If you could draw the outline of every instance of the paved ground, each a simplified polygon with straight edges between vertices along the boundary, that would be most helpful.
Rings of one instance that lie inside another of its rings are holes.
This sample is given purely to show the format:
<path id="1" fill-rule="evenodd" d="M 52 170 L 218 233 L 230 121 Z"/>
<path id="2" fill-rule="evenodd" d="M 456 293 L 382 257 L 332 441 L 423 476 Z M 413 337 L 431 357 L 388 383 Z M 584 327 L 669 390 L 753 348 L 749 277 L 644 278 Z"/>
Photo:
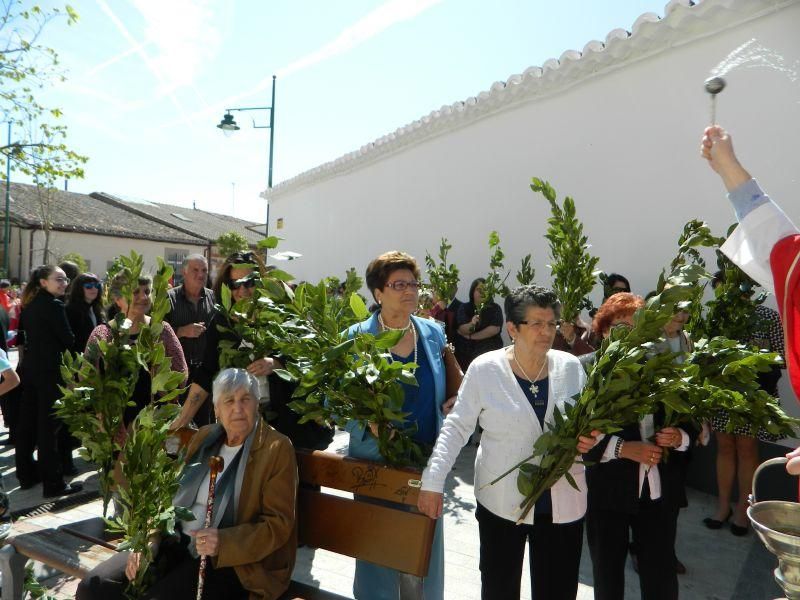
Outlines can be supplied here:
<path id="1" fill-rule="evenodd" d="M 769 600 L 781 596 L 781 591 L 773 581 L 772 572 L 777 563 L 752 532 L 743 538 L 734 537 L 727 529 L 712 531 L 702 526 L 702 518 L 711 514 L 715 501 L 714 497 L 690 490 L 690 507 L 680 513 L 677 555 L 687 565 L 688 573 L 679 577 L 681 598 L 693 600 Z M 473 469 L 476 447 L 465 447 L 448 482 L 445 511 L 446 598 L 457 600 L 471 600 L 480 598 L 480 574 L 478 568 L 478 531 L 474 516 Z M 295 579 L 309 583 L 317 582 L 323 589 L 351 597 L 354 560 L 327 552 L 303 548 L 298 551 Z M 0 472 L 11 500 L 12 511 L 17 513 L 42 505 L 41 485 L 25 491 L 19 489 L 14 474 L 13 447 L 4 445 L 5 431 L 0 427 Z M 579 600 L 593 599 L 591 565 L 585 544 L 581 568 Z M 75 583 L 40 569 L 39 576 L 59 589 L 59 597 L 70 597 Z M 99 500 L 84 506 L 58 512 L 55 518 L 70 519 L 74 515 L 101 514 Z M 84 481 L 88 490 L 97 490 L 97 475 L 90 465 L 76 459 L 81 472 L 74 480 Z M 626 572 L 626 598 L 640 598 L 637 577 L 629 565 Z M 338 432 L 331 450 L 342 452 L 348 435 Z M 522 589 L 522 598 L 531 599 L 526 560 Z"/>

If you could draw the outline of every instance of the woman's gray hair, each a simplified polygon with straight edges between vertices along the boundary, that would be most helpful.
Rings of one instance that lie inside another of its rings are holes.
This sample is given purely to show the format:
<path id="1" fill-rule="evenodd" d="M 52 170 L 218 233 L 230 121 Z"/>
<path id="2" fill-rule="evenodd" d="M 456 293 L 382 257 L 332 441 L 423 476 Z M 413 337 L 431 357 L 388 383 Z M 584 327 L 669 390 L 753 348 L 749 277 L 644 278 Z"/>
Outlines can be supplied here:
<path id="1" fill-rule="evenodd" d="M 529 307 L 547 308 L 552 309 L 555 315 L 556 319 L 560 319 L 560 315 L 561 305 L 554 291 L 550 289 L 535 285 L 525 285 L 516 288 L 505 298 L 505 310 L 506 320 L 516 325 L 525 319 L 526 312 Z"/>
<path id="2" fill-rule="evenodd" d="M 213 382 L 212 390 L 213 396 L 213 404 L 216 407 L 220 398 L 233 393 L 238 389 L 245 388 L 250 394 L 257 404 L 260 396 L 260 390 L 258 380 L 251 374 L 244 369 L 236 368 L 226 368 L 219 372 Z"/>

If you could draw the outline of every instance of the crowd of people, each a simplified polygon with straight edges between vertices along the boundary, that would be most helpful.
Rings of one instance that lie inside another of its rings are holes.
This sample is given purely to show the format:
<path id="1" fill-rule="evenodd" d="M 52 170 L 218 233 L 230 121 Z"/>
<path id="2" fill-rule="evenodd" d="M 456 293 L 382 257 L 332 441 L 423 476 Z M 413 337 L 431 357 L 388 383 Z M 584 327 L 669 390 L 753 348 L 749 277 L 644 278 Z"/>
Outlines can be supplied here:
<path id="1" fill-rule="evenodd" d="M 372 316 L 348 329 L 347 335 L 393 331 L 402 334 L 390 351 L 391 361 L 415 364 L 416 385 L 402 384 L 407 421 L 414 423 L 413 439 L 433 451 L 423 472 L 418 510 L 437 521 L 424 595 L 427 600 L 444 599 L 443 492 L 454 462 L 478 426 L 482 432 L 474 469 L 483 599 L 519 599 L 524 551 L 529 546 L 532 596 L 556 600 L 576 598 L 584 533 L 592 562 L 595 599 L 616 600 L 624 597 L 624 568 L 628 555 L 634 557 L 643 600 L 678 598 L 678 575 L 687 569 L 674 553 L 679 510 L 686 505 L 686 470 L 692 447 L 705 436 L 695 425 L 663 427 L 664 414 L 645 415 L 638 423 L 622 423 L 616 435 L 591 434 L 574 440 L 578 456 L 568 474 L 545 492 L 524 519 L 518 519 L 522 495 L 513 476 L 487 485 L 527 456 L 558 410 L 581 390 L 603 340 L 616 327 L 632 327 L 633 314 L 645 303 L 622 274 L 607 275 L 603 301 L 590 323 L 561 321 L 559 299 L 551 289 L 527 284 L 512 290 L 501 306 L 484 295 L 484 279 L 472 281 L 466 301 L 435 297 L 420 311 L 421 269 L 412 256 L 393 250 L 374 258 L 366 268 L 366 285 L 375 303 Z M 288 406 L 295 388 L 275 374 L 292 356 L 254 356 L 244 368 L 220 368 L 222 347 L 248 348 L 227 316 L 214 307 L 226 286 L 234 302 L 251 296 L 266 268 L 255 253 L 235 253 L 226 259 L 210 285 L 208 261 L 203 255 L 189 255 L 182 264 L 182 283 L 167 292 L 170 306 L 160 338 L 175 371 L 184 374 L 186 390 L 173 428 L 201 427 L 191 441 L 175 504 L 203 513 L 207 502 L 210 456 L 224 456 L 211 526 L 204 528 L 199 520 L 179 522 L 176 535 L 153 538 L 156 559 L 151 568 L 150 598 L 188 598 L 196 595 L 196 574 L 201 556 L 212 557 L 205 586 L 206 598 L 279 598 L 289 584 L 297 543 L 296 503 L 297 471 L 293 447 L 326 449 L 334 430 L 313 421 L 304 424 Z M 19 299 L 0 281 L 0 303 L 8 320 L 0 319 L 0 391 L 4 419 L 15 448 L 16 476 L 23 490 L 41 483 L 44 498 L 73 494 L 82 488 L 66 479 L 78 472 L 71 458 L 76 442 L 54 413 L 53 405 L 60 395 L 62 352 L 81 352 L 95 360 L 99 342 L 111 338 L 110 320 L 120 310 L 130 320 L 132 340 L 150 319 L 152 280 L 142 276 L 131 299 L 121 292 L 129 283 L 122 274 L 108 281 L 65 264 L 35 268 Z M 737 162 L 728 135 L 719 128 L 709 128 L 703 137 L 702 154 L 722 177 L 743 226 L 751 212 L 772 210 L 774 240 L 763 234 L 764 218 L 722 248 L 754 278 L 774 290 L 769 263 L 763 264 L 777 241 L 798 233 Z M 729 519 L 732 534 L 746 534 L 745 500 L 757 461 L 758 431 L 747 429 L 726 433 L 726 414 L 711 423 L 717 437 L 718 510 L 703 522 L 711 529 L 720 529 Z M 763 326 L 745 341 L 785 355 L 793 383 L 799 382 L 794 313 L 798 306 L 793 283 L 777 290 L 781 315 L 761 308 Z M 88 574 L 79 587 L 78 598 L 121 598 L 141 567 L 140 555 L 123 551 Z M 358 560 L 353 586 L 355 599 L 394 600 L 398 595 L 400 573 Z M 349 422 L 349 456 L 381 462 L 373 423 Z M 666 324 L 655 351 L 677 353 L 692 349 L 683 311 Z M 150 399 L 149 374 L 143 369 L 123 419 L 127 427 Z M 450 343 L 465 375 L 456 396 L 448 393 L 446 353 Z M 4 348 L 8 328 L 15 331 L 20 364 L 13 370 Z M 780 371 L 765 374 L 761 387 L 776 395 Z M 738 475 L 740 500 L 731 507 L 731 488 Z M 793 263 L 780 282 L 796 282 Z"/>

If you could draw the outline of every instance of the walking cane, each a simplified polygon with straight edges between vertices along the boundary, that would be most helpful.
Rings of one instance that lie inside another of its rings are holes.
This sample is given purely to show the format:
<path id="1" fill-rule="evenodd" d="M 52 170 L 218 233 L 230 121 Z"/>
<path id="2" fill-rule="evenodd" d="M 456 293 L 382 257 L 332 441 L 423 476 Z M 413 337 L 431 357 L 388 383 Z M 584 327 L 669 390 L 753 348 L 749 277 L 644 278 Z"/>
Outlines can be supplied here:
<path id="1" fill-rule="evenodd" d="M 212 521 L 212 517 L 215 495 L 215 488 L 217 475 L 221 472 L 224 466 L 224 459 L 219 456 L 212 456 L 209 460 L 210 475 L 208 493 L 208 498 L 206 508 L 206 514 L 204 524 L 204 528 L 210 527 Z M 203 593 L 207 560 L 207 555 L 202 554 L 199 567 L 197 593 L 196 600 L 201 600 Z"/>

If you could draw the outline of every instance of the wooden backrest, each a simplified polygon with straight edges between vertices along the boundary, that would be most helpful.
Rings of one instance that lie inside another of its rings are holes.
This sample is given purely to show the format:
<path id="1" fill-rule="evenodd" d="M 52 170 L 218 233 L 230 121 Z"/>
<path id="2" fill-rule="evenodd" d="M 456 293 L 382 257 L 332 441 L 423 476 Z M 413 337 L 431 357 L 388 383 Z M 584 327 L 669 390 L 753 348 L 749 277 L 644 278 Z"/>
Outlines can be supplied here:
<path id="1" fill-rule="evenodd" d="M 436 522 L 416 510 L 420 472 L 409 469 L 395 469 L 373 462 L 344 457 L 328 452 L 296 450 L 301 483 L 298 495 L 298 521 L 300 542 L 312 547 L 319 548 L 367 561 L 421 577 L 427 573 Z M 355 498 L 343 497 L 320 490 L 319 486 L 355 493 Z"/>
<path id="2" fill-rule="evenodd" d="M 299 543 L 367 561 L 424 578 L 427 573 L 436 522 L 416 510 L 421 473 L 413 469 L 398 469 L 374 462 L 346 457 L 330 452 L 296 449 L 300 483 L 298 494 Z M 194 430 L 180 430 L 180 447 L 187 445 L 193 434 Z M 354 494 L 353 498 L 337 496 L 323 491 L 319 487 L 330 488 Z"/>

